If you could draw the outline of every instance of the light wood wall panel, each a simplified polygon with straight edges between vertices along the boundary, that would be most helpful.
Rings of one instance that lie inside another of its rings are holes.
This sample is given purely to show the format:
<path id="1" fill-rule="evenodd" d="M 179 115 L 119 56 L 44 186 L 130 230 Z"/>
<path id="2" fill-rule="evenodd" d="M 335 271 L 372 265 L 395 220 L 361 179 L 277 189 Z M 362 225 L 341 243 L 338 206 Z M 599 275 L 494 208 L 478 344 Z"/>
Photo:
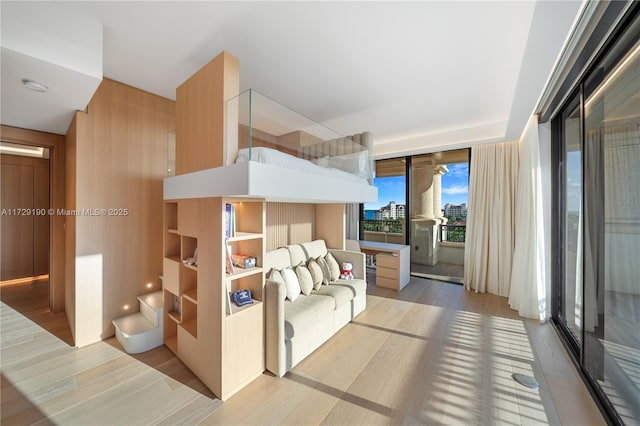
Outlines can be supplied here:
<path id="1" fill-rule="evenodd" d="M 343 250 L 345 249 L 346 221 L 345 220 L 345 204 L 319 204 L 315 206 L 316 210 L 316 222 L 315 239 L 325 239 L 327 247 Z"/>
<path id="2" fill-rule="evenodd" d="M 63 216 L 65 221 L 65 244 L 64 248 L 65 272 L 65 312 L 67 317 L 74 342 L 76 333 L 75 322 L 75 287 L 76 283 L 75 266 L 76 234 L 76 216 Z M 78 135 L 78 131 L 86 131 L 89 127 L 83 123 L 87 118 L 86 114 L 77 112 L 72 120 L 65 139 L 65 202 L 64 209 L 71 211 L 76 209 L 76 151 Z M 85 140 L 89 137 L 82 135 L 81 139 Z"/>
<path id="3" fill-rule="evenodd" d="M 239 63 L 237 59 L 226 52 L 222 52 L 176 89 L 176 175 L 222 166 L 227 152 L 224 146 L 225 136 L 225 116 L 224 111 L 226 100 L 238 95 L 239 91 Z M 231 148 L 230 158 L 235 158 L 236 146 Z"/>
<path id="4" fill-rule="evenodd" d="M 2 214 L 1 221 L 2 242 L 0 255 L 1 261 L 0 280 L 8 280 L 33 276 L 33 267 L 34 263 L 33 250 L 34 237 L 33 219 L 32 215 L 20 214 L 21 209 L 33 209 L 34 167 L 29 164 L 21 164 L 21 157 L 17 157 L 2 155 L 1 176 L 1 198 L 0 202 L 1 208 L 8 211 Z"/>
<path id="5" fill-rule="evenodd" d="M 160 289 L 159 276 L 162 270 L 162 179 L 166 176 L 167 162 L 167 135 L 175 126 L 175 102 L 110 80 L 105 79 L 98 88 L 85 113 L 77 112 L 75 123 L 75 143 L 69 157 L 75 164 L 75 170 L 70 170 L 68 177 L 75 199 L 68 204 L 81 212 L 85 209 L 104 209 L 96 217 L 83 214 L 74 217 L 75 248 L 67 262 L 75 266 L 75 312 L 84 314 L 76 317 L 76 344 L 80 346 L 114 335 L 111 320 L 138 309 L 137 295 Z M 101 308 L 96 311 L 89 311 L 79 305 L 81 300 L 90 300 Z M 82 286 L 81 276 L 93 283 L 93 287 Z M 99 326 L 83 327 L 81 334 L 78 325 L 87 323 Z M 92 265 L 89 272 L 83 265 Z M 151 290 L 146 287 L 147 283 L 153 284 Z M 99 271 L 94 267 L 99 263 Z"/>
<path id="6" fill-rule="evenodd" d="M 287 245 L 305 242 L 313 240 L 315 235 L 315 228 L 316 212 L 315 205 L 311 204 L 275 203 L 270 202 L 266 204 L 266 250 L 269 251 Z"/>
<path id="7" fill-rule="evenodd" d="M 5 126 L 0 126 L 0 139 L 3 141 L 24 144 L 32 146 L 46 147 L 50 149 L 50 207 L 55 210 L 64 208 L 65 204 L 65 137 L 60 135 Z M 53 215 L 49 220 L 50 227 L 49 250 L 49 288 L 50 306 L 55 313 L 65 311 L 65 217 L 61 215 Z"/>
<path id="8" fill-rule="evenodd" d="M 44 275 L 49 273 L 49 249 L 50 227 L 50 216 L 47 214 L 33 216 L 34 228 L 33 256 L 34 260 L 33 275 L 35 276 Z M 49 200 L 50 187 L 49 168 L 49 159 L 37 162 L 33 169 L 34 175 L 33 200 L 34 208 L 40 211 L 48 211 L 50 203 Z"/>

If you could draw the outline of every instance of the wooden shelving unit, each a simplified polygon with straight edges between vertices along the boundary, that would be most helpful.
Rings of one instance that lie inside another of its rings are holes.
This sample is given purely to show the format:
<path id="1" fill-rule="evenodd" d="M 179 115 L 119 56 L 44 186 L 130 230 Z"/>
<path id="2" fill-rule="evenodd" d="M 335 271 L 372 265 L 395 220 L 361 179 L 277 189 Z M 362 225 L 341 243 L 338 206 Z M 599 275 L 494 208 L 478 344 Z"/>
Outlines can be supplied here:
<path id="1" fill-rule="evenodd" d="M 165 248 L 163 279 L 165 299 L 165 342 L 185 363 L 219 397 L 225 399 L 236 392 L 264 371 L 264 307 L 262 302 L 265 273 L 262 267 L 265 250 L 265 204 L 264 200 L 225 198 L 218 197 L 209 199 L 181 200 L 164 203 L 169 219 L 165 223 L 173 222 L 173 216 L 177 217 L 176 228 L 165 228 L 165 240 L 169 243 Z M 237 232 L 233 237 L 226 239 L 232 254 L 241 254 L 256 258 L 256 267 L 246 269 L 235 267 L 234 274 L 226 274 L 226 253 L 224 233 L 225 213 L 227 203 L 234 205 Z M 227 313 L 227 289 L 231 292 L 242 289 L 250 289 L 254 303 L 240 307 L 232 303 L 231 315 Z M 184 260 L 193 256 L 197 247 L 197 265 L 186 264 Z M 207 324 L 203 329 L 199 324 Z"/>
<path id="2" fill-rule="evenodd" d="M 227 198 L 223 200 L 223 204 L 234 204 L 237 233 L 226 240 L 232 254 L 247 255 L 256 259 L 256 267 L 246 269 L 235 267 L 234 274 L 223 274 L 222 278 L 225 283 L 224 291 L 250 290 L 254 303 L 238 307 L 231 301 L 231 314 L 227 314 L 224 304 L 223 356 L 222 384 L 224 392 L 231 394 L 235 393 L 264 371 L 264 307 L 262 303 L 263 297 L 265 275 L 262 267 L 265 251 L 265 202 L 258 200 L 240 200 Z M 225 253 L 222 262 L 222 271 L 224 272 Z"/>
<path id="3" fill-rule="evenodd" d="M 193 336 L 197 337 L 197 315 L 198 270 L 197 265 L 188 264 L 183 261 L 194 256 L 198 243 L 197 238 L 187 235 L 183 235 L 178 225 L 180 213 L 180 202 L 173 201 L 164 203 L 164 242 L 163 279 L 164 313 L 165 317 L 164 326 L 164 338 L 167 345 L 175 354 L 180 354 L 181 341 L 179 329 L 183 329 Z"/>
<path id="4" fill-rule="evenodd" d="M 164 208 L 164 243 L 163 284 L 165 300 L 165 343 L 218 398 L 225 400 L 264 372 L 264 317 L 263 298 L 264 272 L 262 266 L 265 250 L 265 204 L 264 200 L 212 197 L 208 198 L 189 198 L 166 201 Z M 226 100 L 239 94 L 239 71 L 237 59 L 224 51 L 176 89 L 176 175 L 223 166 L 229 156 L 237 151 L 237 141 L 228 140 L 224 144 L 226 116 Z M 257 258 L 257 267 L 227 275 L 225 269 L 226 260 L 225 237 L 225 205 L 232 202 L 235 207 L 236 234 L 227 241 L 234 254 L 244 254 Z M 227 290 L 250 289 L 254 300 L 253 304 L 233 309 L 229 316 L 226 309 L 228 297 Z M 197 265 L 186 265 L 183 260 L 193 256 L 197 246 Z M 179 301 L 179 313 L 174 307 L 174 298 Z"/>

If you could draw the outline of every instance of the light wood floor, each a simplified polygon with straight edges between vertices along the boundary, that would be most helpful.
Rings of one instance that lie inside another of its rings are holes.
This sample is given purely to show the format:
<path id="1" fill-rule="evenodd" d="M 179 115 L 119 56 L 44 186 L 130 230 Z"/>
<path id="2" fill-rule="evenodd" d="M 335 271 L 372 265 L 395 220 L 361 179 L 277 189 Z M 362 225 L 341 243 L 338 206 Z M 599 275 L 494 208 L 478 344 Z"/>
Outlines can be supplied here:
<path id="1" fill-rule="evenodd" d="M 136 357 L 125 355 L 114 338 L 80 349 L 71 347 L 6 304 L 1 304 L 2 425 L 19 424 L 109 425 L 124 424 L 400 424 L 494 424 L 517 425 L 528 424 L 599 425 L 604 421 L 550 326 L 518 318 L 508 307 L 504 298 L 465 292 L 461 286 L 415 278 L 400 294 L 370 286 L 366 310 L 283 378 L 279 379 L 265 373 L 234 397 L 223 403 L 216 400 L 192 374 L 163 346 Z M 539 392 L 525 388 L 510 379 L 513 371 L 534 375 L 540 383 Z"/>

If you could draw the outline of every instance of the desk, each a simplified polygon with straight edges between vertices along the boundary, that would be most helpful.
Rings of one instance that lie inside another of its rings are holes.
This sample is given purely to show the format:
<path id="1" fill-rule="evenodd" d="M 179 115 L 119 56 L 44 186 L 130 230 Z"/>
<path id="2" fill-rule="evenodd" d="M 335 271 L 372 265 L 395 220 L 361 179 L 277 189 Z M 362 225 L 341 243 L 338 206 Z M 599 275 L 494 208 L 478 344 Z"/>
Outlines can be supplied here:
<path id="1" fill-rule="evenodd" d="M 409 283 L 410 279 L 410 247 L 406 245 L 402 245 L 367 241 L 359 241 L 360 248 L 363 253 L 376 256 L 376 286 L 393 289 L 399 291 Z"/>

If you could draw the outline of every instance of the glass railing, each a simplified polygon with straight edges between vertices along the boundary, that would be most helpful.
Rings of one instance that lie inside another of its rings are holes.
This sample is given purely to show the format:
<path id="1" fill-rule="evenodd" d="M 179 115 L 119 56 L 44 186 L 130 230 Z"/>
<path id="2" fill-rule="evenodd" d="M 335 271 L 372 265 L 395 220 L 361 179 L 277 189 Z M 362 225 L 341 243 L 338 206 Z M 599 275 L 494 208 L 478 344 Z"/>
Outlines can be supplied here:
<path id="1" fill-rule="evenodd" d="M 375 172 L 371 134 L 367 133 L 350 136 L 344 136 L 273 100 L 251 89 L 227 101 L 226 116 L 225 165 L 240 161 L 253 161 L 270 162 L 274 155 L 278 156 L 282 154 L 305 160 L 323 168 L 337 169 L 363 178 L 371 182 Z M 287 156 L 277 159 L 287 165 Z"/>

